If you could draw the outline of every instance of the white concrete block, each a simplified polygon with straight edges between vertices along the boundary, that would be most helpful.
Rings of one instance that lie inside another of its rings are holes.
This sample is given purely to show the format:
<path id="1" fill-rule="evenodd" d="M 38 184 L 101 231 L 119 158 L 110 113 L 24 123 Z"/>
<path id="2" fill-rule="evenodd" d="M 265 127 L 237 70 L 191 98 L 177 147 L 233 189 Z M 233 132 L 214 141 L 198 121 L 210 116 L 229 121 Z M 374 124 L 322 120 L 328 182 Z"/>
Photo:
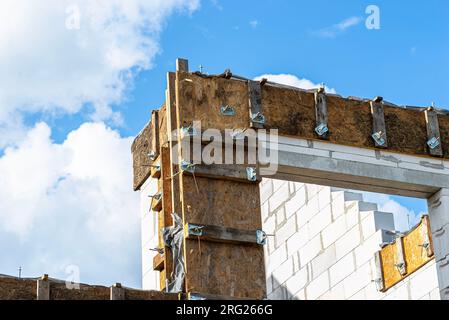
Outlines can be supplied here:
<path id="1" fill-rule="evenodd" d="M 272 195 L 269 199 L 269 205 L 270 211 L 274 211 L 281 206 L 284 202 L 288 200 L 290 196 L 288 183 L 284 181 L 279 187 L 276 191 L 276 188 L 274 192 Z M 273 180 L 273 184 L 276 181 L 278 180 Z"/>
<path id="2" fill-rule="evenodd" d="M 305 188 L 303 187 L 299 189 L 298 189 L 292 198 L 285 203 L 286 218 L 287 217 L 288 218 L 297 213 L 299 209 L 305 205 L 306 201 L 306 195 Z"/>
<path id="3" fill-rule="evenodd" d="M 285 224 L 286 220 L 285 208 L 283 205 L 276 210 L 275 209 L 274 215 L 276 218 L 276 230 L 277 230 L 283 226 Z"/>
<path id="4" fill-rule="evenodd" d="M 430 292 L 429 295 L 430 300 L 441 300 L 441 298 L 439 288 L 436 288 Z"/>
<path id="5" fill-rule="evenodd" d="M 277 247 L 285 243 L 289 237 L 290 238 L 296 231 L 296 217 L 292 216 L 276 231 L 275 235 L 276 243 L 276 247 Z"/>
<path id="6" fill-rule="evenodd" d="M 273 279 L 271 274 L 266 280 L 267 296 L 273 292 Z"/>
<path id="7" fill-rule="evenodd" d="M 301 266 L 301 268 L 307 264 L 308 263 L 321 252 L 322 248 L 320 235 L 317 235 L 299 250 L 299 254 Z"/>
<path id="8" fill-rule="evenodd" d="M 363 288 L 370 284 L 372 279 L 371 272 L 369 264 L 365 264 L 365 265 L 361 267 L 344 279 L 343 281 L 345 292 L 345 298 L 349 298 L 355 294 Z"/>
<path id="9" fill-rule="evenodd" d="M 361 222 L 362 234 L 364 239 L 368 239 L 372 235 L 381 229 L 388 230 L 394 230 L 394 217 L 392 213 L 383 212 L 375 211 L 368 211 L 361 214 L 362 219 Z"/>
<path id="10" fill-rule="evenodd" d="M 345 203 L 344 192 L 340 192 L 342 193 L 338 193 L 338 195 L 332 199 L 331 205 L 332 209 L 333 219 L 335 220 L 339 217 L 345 214 Z"/>
<path id="11" fill-rule="evenodd" d="M 261 211 L 262 221 L 265 221 L 270 216 L 270 212 L 268 202 L 264 202 L 261 206 Z"/>
<path id="12" fill-rule="evenodd" d="M 285 300 L 288 298 L 287 289 L 281 286 L 278 286 L 271 294 L 267 295 L 267 298 L 270 300 Z"/>
<path id="13" fill-rule="evenodd" d="M 312 274 L 312 278 L 317 278 L 322 273 L 326 271 L 333 265 L 337 262 L 336 257 L 336 252 L 335 245 L 333 244 L 327 248 L 320 254 L 311 261 Z"/>
<path id="14" fill-rule="evenodd" d="M 290 257 L 288 260 L 283 263 L 277 268 L 273 271 L 273 287 L 277 289 L 277 285 L 281 285 L 285 283 L 287 279 L 288 279 L 294 275 L 293 262 L 293 261 Z"/>
<path id="15" fill-rule="evenodd" d="M 416 300 L 422 297 L 426 294 L 428 294 L 436 288 L 438 287 L 438 280 L 437 276 L 436 267 L 433 260 L 426 267 L 419 270 L 413 274 L 413 278 L 410 282 L 410 291 L 411 299 Z"/>
<path id="16" fill-rule="evenodd" d="M 308 200 L 306 206 L 307 210 L 309 213 L 309 219 L 319 212 L 320 210 L 319 204 L 319 200 L 317 195 L 312 196 L 314 197 L 308 197 Z"/>
<path id="17" fill-rule="evenodd" d="M 329 187 L 323 187 L 319 190 L 318 194 L 318 198 L 319 204 L 320 209 L 326 208 L 331 202 L 331 188 Z"/>
<path id="18" fill-rule="evenodd" d="M 259 188 L 260 192 L 260 199 L 261 203 L 266 203 L 273 193 L 273 187 L 272 180 L 270 179 L 263 178 Z"/>
<path id="19" fill-rule="evenodd" d="M 292 235 L 287 241 L 287 252 L 289 256 L 290 256 L 296 252 L 305 245 L 307 244 L 310 239 L 308 232 L 307 226 L 305 226 L 299 230 Z"/>
<path id="20" fill-rule="evenodd" d="M 268 258 L 268 264 L 266 272 L 269 274 L 271 273 L 277 268 L 284 262 L 287 260 L 287 255 L 286 246 L 282 245 L 276 249 Z"/>
<path id="21" fill-rule="evenodd" d="M 381 249 L 380 245 L 382 244 L 383 240 L 383 235 L 384 231 L 380 230 L 373 234 L 367 239 L 359 246 L 354 250 L 356 265 L 356 267 L 360 267 L 370 260 L 374 258 L 374 254 Z"/>
<path id="22" fill-rule="evenodd" d="M 328 291 L 321 296 L 320 297 L 321 300 L 345 300 L 344 287 L 342 282 L 334 286 Z"/>
<path id="23" fill-rule="evenodd" d="M 329 269 L 330 283 L 331 287 L 335 285 L 354 272 L 355 268 L 354 258 L 352 253 L 350 253 L 344 257 L 337 262 Z"/>
<path id="24" fill-rule="evenodd" d="M 319 233 L 323 230 L 330 224 L 332 223 L 332 214 L 330 205 L 328 203 L 328 205 L 314 216 L 312 218 L 309 222 L 308 225 L 309 233 L 310 237 L 313 237 Z"/>
<path id="25" fill-rule="evenodd" d="M 351 228 L 360 223 L 359 210 L 359 201 L 348 201 L 350 202 L 346 202 L 346 215 L 345 213 L 346 221 L 346 225 L 349 230 Z"/>
<path id="26" fill-rule="evenodd" d="M 359 246 L 361 238 L 360 233 L 359 225 L 357 225 L 351 229 L 346 234 L 336 241 L 336 249 L 337 259 L 339 259 L 343 257 L 348 253 L 353 250 L 358 246 Z"/>
<path id="27" fill-rule="evenodd" d="M 263 230 L 268 234 L 273 234 L 275 233 L 276 225 L 276 217 L 273 215 L 266 219 L 265 222 L 263 224 Z"/>
<path id="28" fill-rule="evenodd" d="M 278 192 L 277 191 L 282 188 L 281 187 L 285 188 L 285 184 L 286 186 L 288 183 L 288 181 L 275 179 L 272 179 L 273 189 L 274 192 Z"/>
<path id="29" fill-rule="evenodd" d="M 294 294 L 293 299 L 296 300 L 307 300 L 306 293 L 305 289 L 302 289 L 300 290 Z"/>
<path id="30" fill-rule="evenodd" d="M 366 295 L 365 288 L 362 289 L 349 298 L 348 300 L 367 300 Z"/>
<path id="31" fill-rule="evenodd" d="M 319 190 L 319 186 L 317 185 L 311 184 L 307 184 L 305 185 L 308 199 L 310 199 L 316 195 L 318 195 L 317 194 Z"/>
<path id="32" fill-rule="evenodd" d="M 386 293 L 386 294 L 383 298 L 383 300 L 408 300 L 410 299 L 409 288 L 409 282 L 408 281 L 400 283 L 393 288 L 389 289 Z"/>
<path id="33" fill-rule="evenodd" d="M 346 219 L 344 215 L 339 217 L 334 222 L 326 227 L 322 232 L 322 237 L 324 249 L 330 245 L 346 233 L 347 230 L 346 225 Z"/>
<path id="34" fill-rule="evenodd" d="M 286 287 L 288 291 L 294 294 L 298 293 L 297 292 L 305 287 L 309 280 L 307 268 L 303 268 L 298 272 L 286 281 Z"/>
<path id="35" fill-rule="evenodd" d="M 323 273 L 317 278 L 312 281 L 307 285 L 306 290 L 307 298 L 310 300 L 315 300 L 319 298 L 322 295 L 329 290 L 329 276 L 327 272 Z"/>

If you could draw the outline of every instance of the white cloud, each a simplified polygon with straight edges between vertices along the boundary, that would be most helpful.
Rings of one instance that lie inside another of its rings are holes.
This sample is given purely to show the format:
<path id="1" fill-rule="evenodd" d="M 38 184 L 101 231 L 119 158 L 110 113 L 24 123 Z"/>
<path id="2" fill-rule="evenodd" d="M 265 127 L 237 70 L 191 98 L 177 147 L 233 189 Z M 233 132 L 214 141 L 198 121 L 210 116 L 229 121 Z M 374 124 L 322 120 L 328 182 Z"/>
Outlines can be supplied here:
<path id="1" fill-rule="evenodd" d="M 315 35 L 326 38 L 334 38 L 344 32 L 348 29 L 352 27 L 356 26 L 362 22 L 364 18 L 360 17 L 354 16 L 346 19 L 334 25 L 313 32 Z"/>
<path id="2" fill-rule="evenodd" d="M 175 11 L 192 12 L 199 6 L 199 0 L 55 0 L 30 1 L 24 0 L 1 0 L 0 5 L 0 77 L 0 127 L 4 127 L 12 119 L 18 120 L 25 113 L 45 112 L 54 115 L 79 112 L 85 104 L 92 104 L 95 111 L 90 115 L 94 121 L 105 120 L 120 124 L 121 118 L 119 113 L 111 107 L 122 101 L 136 71 L 151 68 L 156 54 L 160 51 L 158 39 L 167 17 Z M 66 20 L 71 18 L 72 12 L 66 9 L 75 6 L 80 11 L 80 29 L 70 29 L 66 28 Z M 0 148 L 9 140 L 4 137 L 0 143 Z"/>
<path id="3" fill-rule="evenodd" d="M 300 88 L 305 89 L 314 89 L 320 87 L 320 84 L 313 83 L 313 82 L 307 79 L 302 78 L 298 78 L 297 76 L 289 74 L 264 74 L 255 78 L 255 80 L 260 80 L 264 78 L 268 79 L 269 81 Z M 326 92 L 331 93 L 336 93 L 335 89 L 325 86 Z"/>
<path id="4" fill-rule="evenodd" d="M 259 21 L 257 20 L 253 20 L 249 22 L 250 26 L 253 28 L 257 28 L 259 24 Z"/>
<path id="5" fill-rule="evenodd" d="M 393 199 L 389 195 L 376 193 L 364 192 L 363 195 L 364 200 L 378 204 L 378 210 L 384 212 L 388 212 L 393 213 L 395 225 L 395 230 L 402 232 L 408 231 L 412 227 L 416 225 L 419 222 L 420 218 L 424 213 L 422 212 L 417 213 L 411 209 L 406 207 L 402 205 L 398 202 Z"/>
<path id="6" fill-rule="evenodd" d="M 50 139 L 51 129 L 44 123 L 39 123 L 26 134 L 26 138 L 18 146 L 8 148 L 0 159 L 0 238 L 2 253 L 0 264 L 0 271 L 9 270 L 20 265 L 30 274 L 35 276 L 42 273 L 51 273 L 55 276 L 64 277 L 63 271 L 67 265 L 74 264 L 80 267 L 82 279 L 110 284 L 116 281 L 125 280 L 139 286 L 140 236 L 139 201 L 138 194 L 132 191 L 132 167 L 130 149 L 132 138 L 121 138 L 118 133 L 107 127 L 102 123 L 86 123 L 69 134 L 64 142 L 60 144 L 53 143 Z"/>

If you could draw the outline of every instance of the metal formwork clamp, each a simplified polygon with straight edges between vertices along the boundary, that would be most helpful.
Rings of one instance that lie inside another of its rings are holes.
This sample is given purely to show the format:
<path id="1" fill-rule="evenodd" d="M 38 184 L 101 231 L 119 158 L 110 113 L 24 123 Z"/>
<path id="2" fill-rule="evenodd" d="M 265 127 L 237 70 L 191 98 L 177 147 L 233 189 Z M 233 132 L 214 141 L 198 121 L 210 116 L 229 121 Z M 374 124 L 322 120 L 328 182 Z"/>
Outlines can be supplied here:
<path id="1" fill-rule="evenodd" d="M 201 230 L 205 227 L 203 226 L 198 225 L 190 224 L 188 226 L 188 234 L 194 236 L 202 236 L 203 234 L 203 230 Z"/>
<path id="2" fill-rule="evenodd" d="M 246 170 L 247 180 L 254 182 L 257 181 L 257 172 L 256 168 L 252 167 L 247 167 Z"/>
<path id="3" fill-rule="evenodd" d="M 255 114 L 251 114 L 251 120 L 253 123 L 264 124 L 265 124 L 266 120 L 264 115 L 260 112 L 259 112 Z"/>
<path id="4" fill-rule="evenodd" d="M 224 116 L 235 116 L 235 110 L 232 106 L 228 105 L 225 105 L 220 107 L 220 114 Z"/>
<path id="5" fill-rule="evenodd" d="M 262 230 L 258 229 L 257 231 L 256 229 L 256 238 L 257 244 L 261 245 L 265 245 L 266 244 L 267 236 L 266 232 L 265 232 Z"/>

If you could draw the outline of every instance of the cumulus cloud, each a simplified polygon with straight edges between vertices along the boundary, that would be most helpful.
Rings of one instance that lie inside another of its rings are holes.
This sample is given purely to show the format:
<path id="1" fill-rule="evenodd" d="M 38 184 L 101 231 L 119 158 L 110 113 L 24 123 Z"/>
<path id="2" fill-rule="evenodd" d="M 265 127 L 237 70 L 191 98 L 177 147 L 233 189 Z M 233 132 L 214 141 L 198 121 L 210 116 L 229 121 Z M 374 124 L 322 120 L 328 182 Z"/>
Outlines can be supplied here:
<path id="1" fill-rule="evenodd" d="M 346 30 L 359 24 L 363 21 L 363 17 L 354 16 L 346 19 L 336 24 L 329 27 L 323 28 L 319 30 L 313 32 L 313 34 L 321 37 L 328 38 L 334 38 L 346 31 Z"/>
<path id="2" fill-rule="evenodd" d="M 408 231 L 412 227 L 416 225 L 419 221 L 424 212 L 416 212 L 413 210 L 402 205 L 389 195 L 366 192 L 364 192 L 363 195 L 365 201 L 373 202 L 378 204 L 378 210 L 380 211 L 393 213 L 395 225 L 395 230 L 402 232 Z"/>
<path id="3" fill-rule="evenodd" d="M 155 55 L 160 51 L 158 39 L 167 17 L 175 11 L 192 12 L 199 6 L 199 0 L 61 0 L 57 1 L 49 0 L 32 1 L 22 0 L 1 0 L 0 5 L 0 64 L 2 71 L 0 75 L 0 127 L 5 127 L 13 118 L 16 122 L 25 113 L 44 112 L 53 115 L 78 112 L 87 104 L 94 107 L 90 117 L 96 121 L 107 120 L 118 125 L 121 121 L 120 114 L 112 107 L 122 101 L 136 71 L 151 68 Z"/>
<path id="4" fill-rule="evenodd" d="M 130 149 L 132 138 L 124 138 L 109 126 L 119 126 L 122 120 L 119 105 L 125 99 L 136 74 L 153 66 L 155 56 L 160 52 L 159 38 L 168 17 L 175 12 L 190 14 L 199 7 L 199 0 L 42 0 L 38 1 L 16 0 L 1 0 L 0 5 L 0 135 L 0 250 L 0 273 L 16 274 L 17 267 L 22 265 L 25 277 L 46 273 L 63 279 L 67 265 L 80 266 L 81 281 L 109 284 L 118 281 L 134 286 L 140 286 L 140 227 L 138 195 L 132 191 L 132 167 Z M 61 144 L 51 140 L 51 128 L 44 122 L 35 124 L 26 117 L 42 113 L 51 120 L 61 115 L 81 113 L 91 120 L 71 132 Z"/>
<path id="5" fill-rule="evenodd" d="M 21 264 L 28 273 L 34 275 L 53 272 L 53 276 L 65 277 L 63 272 L 68 265 L 72 264 L 80 266 L 81 276 L 95 282 L 119 281 L 121 279 L 138 286 L 140 241 L 139 228 L 139 204 L 138 195 L 132 191 L 131 159 L 130 148 L 133 138 L 121 138 L 119 133 L 109 128 L 102 123 L 86 123 L 69 134 L 63 143 L 57 144 L 50 140 L 51 130 L 46 123 L 39 123 L 26 134 L 26 138 L 18 146 L 7 148 L 0 161 L 0 240 L 3 257 L 0 261 L 0 270 L 8 270 Z"/>
<path id="6" fill-rule="evenodd" d="M 255 78 L 255 80 L 260 80 L 264 78 L 268 79 L 269 81 L 300 88 L 305 89 L 313 89 L 317 88 L 322 85 L 314 83 L 307 79 L 302 78 L 298 78 L 297 76 L 289 74 L 265 74 Z M 326 92 L 331 93 L 336 93 L 336 89 L 325 86 Z"/>

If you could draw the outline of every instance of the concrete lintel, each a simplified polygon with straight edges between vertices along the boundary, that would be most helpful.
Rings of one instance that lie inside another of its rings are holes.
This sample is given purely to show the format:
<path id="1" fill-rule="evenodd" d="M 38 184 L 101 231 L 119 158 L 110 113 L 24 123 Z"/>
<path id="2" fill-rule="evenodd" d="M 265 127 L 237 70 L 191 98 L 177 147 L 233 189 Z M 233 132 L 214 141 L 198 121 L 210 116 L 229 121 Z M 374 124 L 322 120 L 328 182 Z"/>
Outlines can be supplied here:
<path id="1" fill-rule="evenodd" d="M 277 173 L 271 178 L 293 180 L 306 183 L 311 183 L 343 188 L 359 189 L 367 191 L 423 198 L 428 198 L 442 188 L 449 188 L 449 170 L 442 169 L 440 174 L 425 167 L 416 166 L 416 169 L 400 167 L 400 165 L 387 163 L 384 159 L 366 156 L 368 150 L 360 149 L 359 157 L 356 153 L 358 148 L 353 148 L 354 154 L 349 154 L 347 159 L 333 157 L 332 149 L 339 146 L 329 144 L 331 149 L 327 150 L 314 148 L 312 144 L 307 148 L 283 145 L 281 138 L 278 149 L 278 155 L 279 167 Z M 421 157 L 415 157 L 418 164 Z"/>

